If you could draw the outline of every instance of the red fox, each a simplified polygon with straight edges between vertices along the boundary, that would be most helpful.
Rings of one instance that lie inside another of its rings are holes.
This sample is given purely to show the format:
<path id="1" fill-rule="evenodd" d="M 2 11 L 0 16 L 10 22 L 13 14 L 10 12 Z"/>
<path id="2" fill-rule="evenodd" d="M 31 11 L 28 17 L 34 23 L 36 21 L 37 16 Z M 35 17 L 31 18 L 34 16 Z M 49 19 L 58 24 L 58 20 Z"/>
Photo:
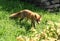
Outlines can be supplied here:
<path id="1" fill-rule="evenodd" d="M 41 17 L 41 15 L 39 15 L 36 13 L 26 9 L 24 10 L 19 11 L 21 12 L 13 13 L 14 14 L 10 15 L 10 18 L 20 18 L 20 21 L 24 19 L 25 18 L 32 20 L 31 21 L 31 25 L 35 27 L 35 21 L 38 23 L 40 23 Z"/>

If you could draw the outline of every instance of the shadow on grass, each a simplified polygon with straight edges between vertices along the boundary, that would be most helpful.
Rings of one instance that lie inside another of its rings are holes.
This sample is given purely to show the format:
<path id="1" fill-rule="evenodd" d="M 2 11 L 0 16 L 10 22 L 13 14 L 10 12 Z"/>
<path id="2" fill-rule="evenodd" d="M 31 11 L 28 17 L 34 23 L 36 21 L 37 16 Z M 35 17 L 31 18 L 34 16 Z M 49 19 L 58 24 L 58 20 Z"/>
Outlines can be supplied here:
<path id="1" fill-rule="evenodd" d="M 24 28 L 23 27 L 27 30 L 25 31 L 29 31 L 30 28 L 31 30 L 31 24 L 24 20 L 23 19 L 20 23 L 20 21 L 16 19 L 15 20 L 16 25 L 19 25 L 20 28 Z"/>
<path id="2" fill-rule="evenodd" d="M 25 27 L 26 31 L 30 31 L 28 30 L 32 28 L 31 27 L 29 23 L 25 23 L 24 22 L 20 23 L 20 25 L 21 29 L 23 27 Z"/>

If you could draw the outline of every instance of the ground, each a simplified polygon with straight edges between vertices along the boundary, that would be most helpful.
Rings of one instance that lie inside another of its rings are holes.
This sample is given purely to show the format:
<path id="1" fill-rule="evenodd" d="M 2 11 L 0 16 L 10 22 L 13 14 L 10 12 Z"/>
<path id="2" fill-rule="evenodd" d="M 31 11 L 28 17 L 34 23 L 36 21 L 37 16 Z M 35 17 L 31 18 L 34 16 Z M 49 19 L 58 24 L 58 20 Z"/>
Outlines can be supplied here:
<path id="1" fill-rule="evenodd" d="M 39 26 L 36 22 L 36 31 L 39 33 L 43 32 L 45 28 L 46 30 L 49 25 L 48 24 L 52 22 L 51 21 L 54 23 L 59 23 L 60 21 L 60 12 L 57 12 L 51 13 L 47 11 L 44 11 L 43 9 L 36 7 L 35 6 L 25 2 L 21 2 L 17 0 L 0 0 L 0 41 L 17 41 L 16 38 L 16 37 L 21 35 L 24 36 L 29 36 L 30 37 L 31 36 L 32 38 L 33 33 L 29 31 L 29 29 L 31 26 L 30 27 L 30 22 L 29 21 L 27 22 L 26 23 L 24 19 L 21 25 L 19 22 L 19 19 L 14 20 L 10 19 L 9 18 L 10 14 L 17 12 L 24 9 L 28 9 L 34 11 L 32 12 L 36 12 L 43 17 L 42 18 L 40 25 L 39 23 Z M 22 29 L 21 27 L 22 25 Z M 49 33 L 47 34 L 49 35 Z M 49 23 L 47 23 L 47 22 L 48 22 Z M 55 27 L 55 26 L 54 25 L 54 27 Z M 53 31 L 54 33 L 54 30 Z M 49 37 L 50 37 L 51 36 L 49 36 Z"/>

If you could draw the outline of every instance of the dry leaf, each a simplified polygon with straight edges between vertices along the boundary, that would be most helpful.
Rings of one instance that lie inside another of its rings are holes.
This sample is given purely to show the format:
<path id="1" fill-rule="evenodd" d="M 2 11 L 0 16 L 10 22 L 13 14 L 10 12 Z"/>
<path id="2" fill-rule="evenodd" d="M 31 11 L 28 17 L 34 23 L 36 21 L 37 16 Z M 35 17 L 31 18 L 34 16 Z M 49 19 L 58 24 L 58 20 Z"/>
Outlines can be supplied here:
<path id="1" fill-rule="evenodd" d="M 20 36 L 16 38 L 17 40 L 18 41 L 25 41 L 25 39 L 21 36 Z"/>

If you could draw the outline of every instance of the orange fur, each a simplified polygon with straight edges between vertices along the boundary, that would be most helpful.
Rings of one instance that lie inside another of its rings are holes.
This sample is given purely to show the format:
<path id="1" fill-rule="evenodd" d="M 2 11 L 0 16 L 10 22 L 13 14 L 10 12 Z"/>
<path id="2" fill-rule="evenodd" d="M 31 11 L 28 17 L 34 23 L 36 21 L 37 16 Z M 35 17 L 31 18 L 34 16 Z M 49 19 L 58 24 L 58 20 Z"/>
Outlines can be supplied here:
<path id="1" fill-rule="evenodd" d="M 23 19 L 26 18 L 31 20 L 33 26 L 35 24 L 34 20 L 35 21 L 38 23 L 40 22 L 41 16 L 36 13 L 26 9 L 27 10 L 21 10 L 20 12 L 14 13 L 11 15 L 10 16 L 11 18 L 15 18 L 15 17 Z"/>

